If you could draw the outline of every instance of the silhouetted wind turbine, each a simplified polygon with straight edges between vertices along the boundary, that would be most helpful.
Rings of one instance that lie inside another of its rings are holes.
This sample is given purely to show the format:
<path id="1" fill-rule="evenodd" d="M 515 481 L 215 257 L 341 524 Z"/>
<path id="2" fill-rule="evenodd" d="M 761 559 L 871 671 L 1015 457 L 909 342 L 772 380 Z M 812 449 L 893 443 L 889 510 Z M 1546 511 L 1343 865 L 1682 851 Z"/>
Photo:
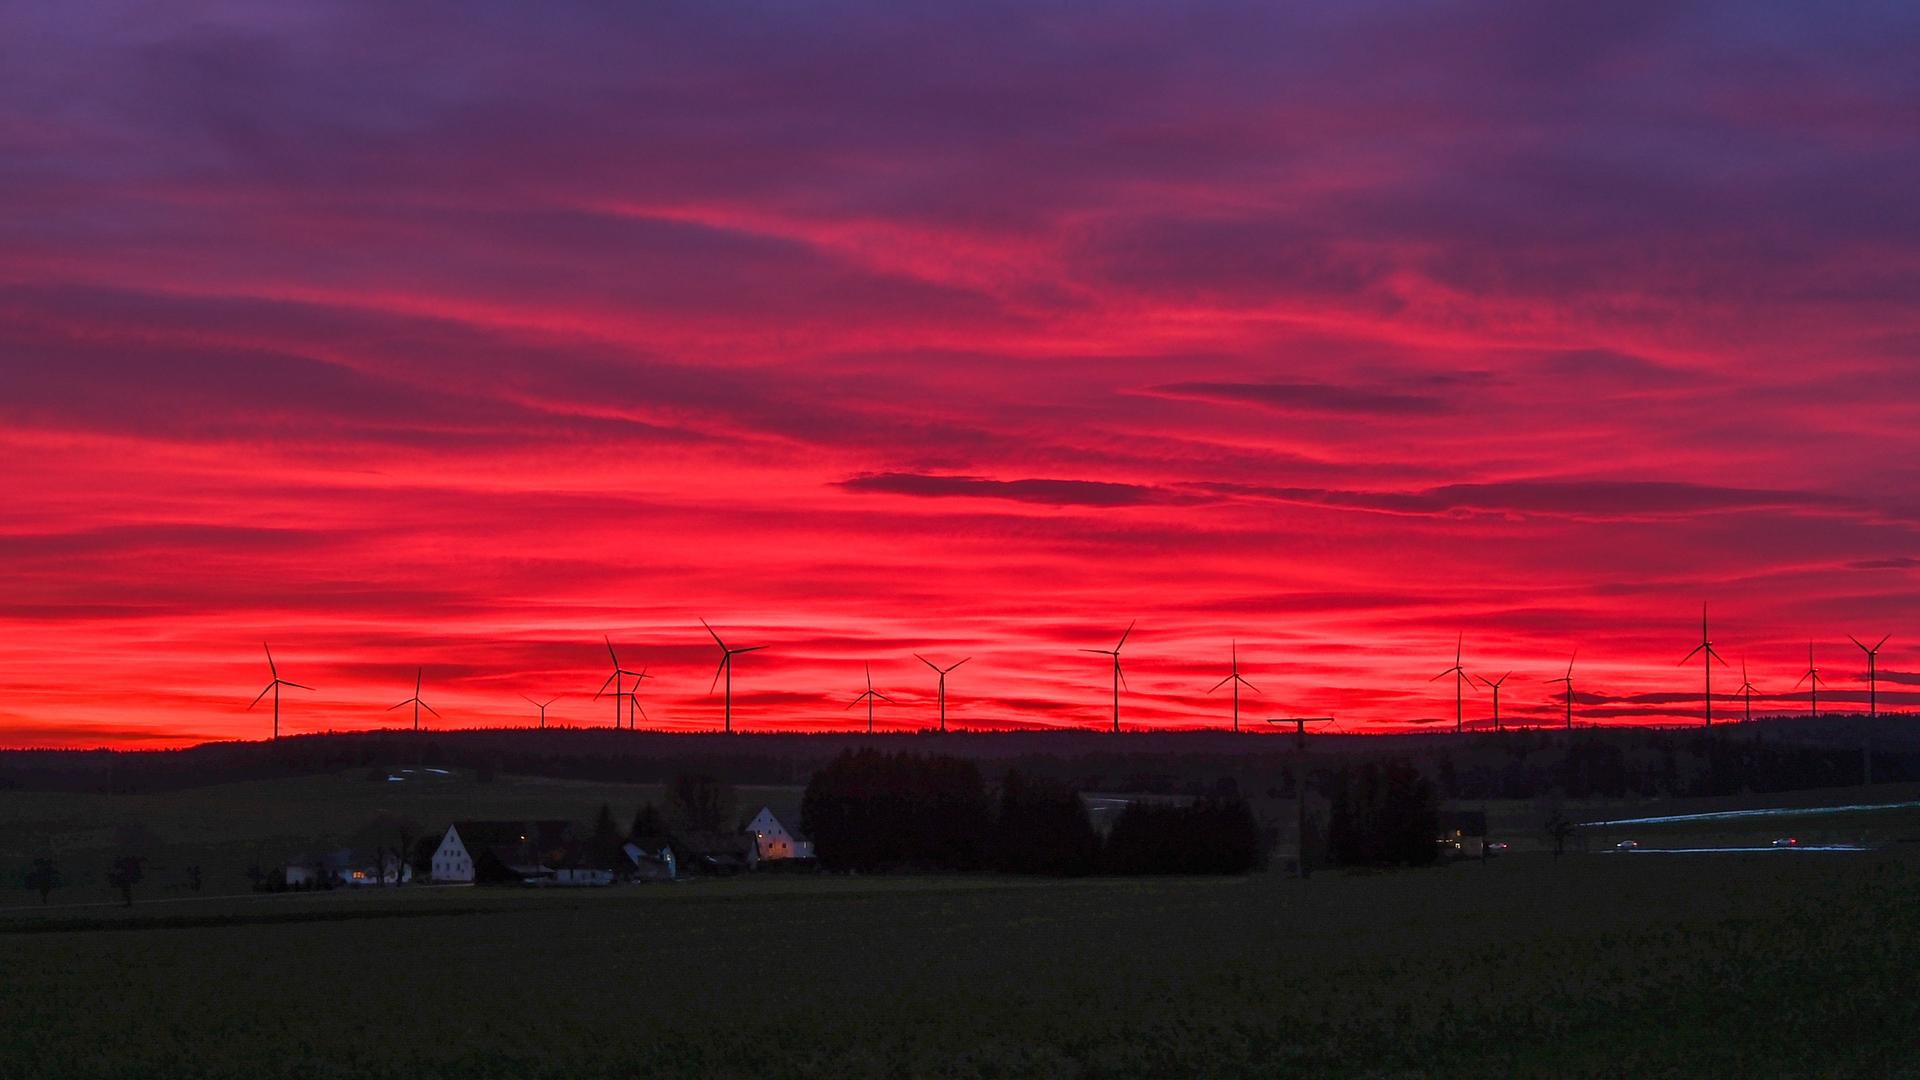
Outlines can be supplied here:
<path id="1" fill-rule="evenodd" d="M 1502 731 L 1499 710 L 1500 690 L 1505 681 L 1512 675 L 1511 671 L 1501 676 L 1498 680 L 1489 680 L 1482 676 L 1479 680 L 1493 691 L 1493 721 L 1495 732 Z"/>
<path id="2" fill-rule="evenodd" d="M 872 687 L 870 663 L 865 665 L 866 675 L 866 690 L 847 705 L 845 709 L 850 709 L 864 700 L 867 704 L 867 733 L 872 735 L 874 728 L 874 700 L 886 701 L 890 704 L 894 703 L 891 699 L 880 693 Z"/>
<path id="3" fill-rule="evenodd" d="M 546 723 L 546 710 L 553 702 L 558 700 L 558 698 L 551 699 L 546 702 L 539 702 L 526 695 L 522 694 L 523 698 L 536 707 L 539 711 L 539 729 L 544 730 Z"/>
<path id="4" fill-rule="evenodd" d="M 410 704 L 414 706 L 413 710 L 414 730 L 418 732 L 420 724 L 419 710 L 423 707 L 438 718 L 440 714 L 421 699 L 421 686 L 423 674 L 423 669 L 417 669 L 416 676 L 416 690 L 413 696 L 391 707 L 386 711 L 392 711 Z"/>
<path id="5" fill-rule="evenodd" d="M 1121 688 L 1125 681 L 1120 661 L 1120 651 L 1135 624 L 1131 621 L 1114 648 L 1109 650 L 1083 648 L 1079 651 L 1111 656 L 1112 661 L 1113 733 L 1119 734 L 1119 697 Z"/>
<path id="6" fill-rule="evenodd" d="M 1755 688 L 1749 680 L 1747 660 L 1743 655 L 1742 666 L 1743 683 L 1737 692 L 1742 693 L 1744 702 L 1743 723 L 1751 723 L 1751 696 Z"/>
<path id="7" fill-rule="evenodd" d="M 1577 656 L 1577 650 L 1570 655 L 1569 663 L 1565 675 L 1557 679 L 1547 680 L 1561 682 L 1565 685 L 1566 709 L 1566 717 L 1565 724 L 1566 730 L 1572 730 L 1572 708 L 1574 693 L 1572 675 L 1574 661 Z"/>
<path id="8" fill-rule="evenodd" d="M 723 654 L 710 687 L 710 692 L 720 681 L 723 674 L 726 682 L 724 702 L 725 732 L 731 734 L 731 686 L 732 660 L 738 654 L 765 649 L 766 646 L 729 647 L 705 620 L 701 619 L 702 624 L 713 638 Z"/>
<path id="9" fill-rule="evenodd" d="M 1890 633 L 1870 648 L 1856 638 L 1849 637 L 1867 656 L 1869 664 L 1870 709 L 1870 717 L 1877 716 L 1877 653 L 1889 638 Z"/>
<path id="10" fill-rule="evenodd" d="M 915 657 L 937 673 L 938 679 L 939 729 L 943 734 L 946 730 L 945 695 L 947 674 L 969 661 L 972 657 L 965 658 L 945 668 L 940 667 L 920 654 L 914 653 Z"/>
<path id="11" fill-rule="evenodd" d="M 1456 679 L 1456 734 L 1463 732 L 1463 702 L 1461 690 L 1462 683 L 1469 679 L 1462 664 L 1463 633 L 1457 640 L 1455 665 L 1432 677 L 1429 681 L 1435 681 L 1448 675 L 1454 675 Z"/>
<path id="12" fill-rule="evenodd" d="M 248 711 L 252 710 L 270 690 L 273 694 L 273 739 L 277 740 L 279 732 L 280 687 L 287 686 L 312 691 L 314 688 L 280 678 L 269 647 L 262 643 L 269 663 L 272 680 L 248 706 Z"/>
<path id="13" fill-rule="evenodd" d="M 644 668 L 632 686 L 628 687 L 623 694 L 628 703 L 628 711 L 627 724 L 628 730 L 636 730 L 635 715 L 637 711 L 639 718 L 651 721 L 638 701 L 637 693 L 640 680 L 647 677 Z"/>
<path id="14" fill-rule="evenodd" d="M 625 696 L 623 679 L 627 676 L 634 676 L 637 684 L 639 680 L 645 677 L 644 672 L 637 673 L 624 669 L 620 663 L 608 635 L 606 639 L 606 647 L 613 665 L 613 672 L 604 682 L 594 696 L 596 700 L 605 693 L 609 684 L 614 686 L 613 700 L 615 707 L 615 724 L 617 730 L 621 727 L 621 699 Z M 631 709 L 629 715 L 629 726 L 631 726 Z"/>
<path id="15" fill-rule="evenodd" d="M 1711 663 L 1717 661 L 1726 664 L 1713 648 L 1707 629 L 1707 607 L 1703 602 L 1702 613 L 1702 641 L 1680 661 L 1680 665 L 1685 665 L 1696 655 L 1701 655 L 1703 664 L 1703 672 L 1705 679 L 1705 726 L 1710 728 L 1712 715 L 1711 706 Z"/>
<path id="16" fill-rule="evenodd" d="M 1795 684 L 1796 689 L 1803 683 L 1809 683 L 1810 695 L 1810 718 L 1817 718 L 1817 699 L 1818 687 L 1822 680 L 1814 660 L 1814 646 L 1810 640 L 1809 645 L 1809 666 L 1807 670 Z"/>
<path id="17" fill-rule="evenodd" d="M 1237 663 L 1237 640 L 1232 645 L 1230 674 L 1212 687 L 1208 693 L 1216 692 L 1221 686 L 1232 684 L 1233 688 L 1232 713 L 1232 730 L 1237 733 L 1240 729 L 1239 716 L 1239 689 L 1243 685 L 1257 693 L 1261 692 L 1239 674 Z"/>

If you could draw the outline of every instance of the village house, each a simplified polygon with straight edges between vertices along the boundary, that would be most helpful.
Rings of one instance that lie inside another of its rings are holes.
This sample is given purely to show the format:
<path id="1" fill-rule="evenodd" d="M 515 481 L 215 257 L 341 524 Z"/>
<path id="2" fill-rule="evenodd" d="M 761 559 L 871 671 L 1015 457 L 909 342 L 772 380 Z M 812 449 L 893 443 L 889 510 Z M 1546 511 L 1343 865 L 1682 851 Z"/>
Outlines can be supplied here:
<path id="1" fill-rule="evenodd" d="M 742 832 L 754 838 L 758 860 L 810 859 L 814 857 L 813 845 L 811 841 L 787 828 L 774 814 L 769 807 L 764 806 L 742 826 Z"/>
<path id="2" fill-rule="evenodd" d="M 631 881 L 672 881 L 678 878 L 677 860 L 673 851 L 671 841 L 663 837 L 636 837 L 623 844 L 622 850 L 631 865 L 627 873 Z"/>
<path id="3" fill-rule="evenodd" d="M 553 868 L 572 865 L 573 822 L 558 820 L 538 821 L 466 821 L 453 823 L 431 858 L 431 880 L 442 883 L 512 883 L 551 875 Z"/>
<path id="4" fill-rule="evenodd" d="M 1486 854 L 1487 836 L 1487 824 L 1485 811 L 1442 811 L 1439 815 L 1439 843 L 1442 858 L 1480 858 Z"/>
<path id="5" fill-rule="evenodd" d="M 412 882 L 413 868 L 393 853 L 379 850 L 340 849 L 335 851 L 304 856 L 290 861 L 283 872 L 288 887 L 396 885 Z"/>

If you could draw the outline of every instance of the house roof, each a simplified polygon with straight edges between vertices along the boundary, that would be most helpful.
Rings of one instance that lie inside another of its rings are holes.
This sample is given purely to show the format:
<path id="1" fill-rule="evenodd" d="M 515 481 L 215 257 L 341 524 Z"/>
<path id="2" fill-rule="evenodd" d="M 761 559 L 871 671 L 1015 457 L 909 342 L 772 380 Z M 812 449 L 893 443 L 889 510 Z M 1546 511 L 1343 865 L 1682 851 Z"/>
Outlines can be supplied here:
<path id="1" fill-rule="evenodd" d="M 744 832 L 760 814 L 765 813 L 777 823 L 795 840 L 803 841 L 807 838 L 797 829 L 783 820 L 768 806 L 763 805 L 760 809 L 743 819 L 740 825 L 740 830 Z"/>

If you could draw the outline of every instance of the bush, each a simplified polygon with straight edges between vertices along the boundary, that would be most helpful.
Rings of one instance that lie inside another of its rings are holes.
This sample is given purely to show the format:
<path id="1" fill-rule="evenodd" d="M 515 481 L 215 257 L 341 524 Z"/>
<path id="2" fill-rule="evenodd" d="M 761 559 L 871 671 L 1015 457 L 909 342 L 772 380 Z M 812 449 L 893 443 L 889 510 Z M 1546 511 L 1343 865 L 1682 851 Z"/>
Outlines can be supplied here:
<path id="1" fill-rule="evenodd" d="M 1016 770 L 1010 771 L 1003 782 L 992 850 L 994 868 L 1015 873 L 1074 876 L 1094 873 L 1100 865 L 1100 842 L 1081 797 L 1069 785 L 1028 778 Z"/>
<path id="2" fill-rule="evenodd" d="M 802 830 L 812 838 L 821 866 L 836 870 L 872 870 L 893 867 L 919 867 L 962 870 L 980 868 L 991 821 L 983 779 L 973 762 L 951 757 L 865 750 L 844 752 L 811 778 L 802 800 Z"/>
<path id="3" fill-rule="evenodd" d="M 1335 778 L 1328 838 L 1330 862 L 1344 866 L 1421 866 L 1433 864 L 1438 856 L 1438 801 L 1433 783 L 1408 762 L 1389 762 L 1342 769 Z"/>
<path id="4" fill-rule="evenodd" d="M 1106 844 L 1106 867 L 1111 872 L 1121 874 L 1238 874 L 1252 871 L 1260 862 L 1260 830 L 1245 800 L 1233 798 L 1200 798 L 1186 805 L 1140 801 L 1128 804 L 1117 820 Z"/>

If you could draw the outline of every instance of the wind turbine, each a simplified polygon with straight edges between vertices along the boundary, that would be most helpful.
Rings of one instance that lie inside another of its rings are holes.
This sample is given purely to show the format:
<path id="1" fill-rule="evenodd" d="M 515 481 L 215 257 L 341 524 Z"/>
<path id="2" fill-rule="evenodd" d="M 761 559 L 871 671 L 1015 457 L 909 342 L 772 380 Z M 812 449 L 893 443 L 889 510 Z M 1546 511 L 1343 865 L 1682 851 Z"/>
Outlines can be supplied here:
<path id="1" fill-rule="evenodd" d="M 1457 640 L 1455 665 L 1432 677 L 1429 681 L 1435 681 L 1448 675 L 1454 675 L 1456 680 L 1456 734 L 1463 732 L 1463 704 L 1461 690 L 1462 683 L 1468 680 L 1462 662 L 1463 633 Z"/>
<path id="2" fill-rule="evenodd" d="M 916 652 L 914 656 L 938 674 L 939 729 L 943 734 L 946 730 L 945 696 L 946 682 L 946 675 L 972 658 L 965 658 L 945 668 L 940 667 Z"/>
<path id="3" fill-rule="evenodd" d="M 1577 655 L 1577 649 L 1570 657 L 1565 676 L 1547 681 L 1552 682 L 1561 682 L 1565 685 L 1566 707 L 1566 715 L 1565 726 L 1568 731 L 1572 731 L 1572 713 L 1571 708 L 1574 696 L 1572 674 L 1575 659 Z"/>
<path id="4" fill-rule="evenodd" d="M 625 690 L 623 695 L 628 701 L 628 711 L 627 724 L 628 730 L 636 730 L 635 713 L 641 718 L 651 721 L 638 701 L 638 688 L 641 679 L 647 678 L 644 668 L 642 673 L 638 676 L 633 684 Z"/>
<path id="5" fill-rule="evenodd" d="M 732 660 L 738 654 L 765 649 L 767 646 L 729 647 L 702 617 L 701 622 L 713 638 L 723 654 L 710 687 L 710 692 L 720 681 L 723 674 L 726 680 L 724 702 L 725 732 L 731 734 L 731 686 Z"/>
<path id="6" fill-rule="evenodd" d="M 1119 734 L 1119 697 L 1121 688 L 1125 681 L 1120 661 L 1120 651 L 1135 624 L 1131 621 L 1114 648 L 1110 650 L 1092 649 L 1081 649 L 1080 651 L 1110 656 L 1112 660 L 1113 712 L 1113 734 Z"/>
<path id="7" fill-rule="evenodd" d="M 1494 728 L 1496 732 L 1502 731 L 1499 710 L 1499 700 L 1501 687 L 1511 675 L 1511 671 L 1501 676 L 1498 680 L 1489 680 L 1482 676 L 1479 680 L 1493 692 L 1493 718 Z"/>
<path id="8" fill-rule="evenodd" d="M 874 717 L 873 712 L 875 700 L 887 701 L 890 705 L 894 703 L 891 699 L 880 693 L 872 687 L 870 663 L 865 665 L 866 675 L 866 690 L 847 705 L 845 709 L 850 709 L 864 700 L 867 704 L 867 734 L 872 735 L 874 728 Z"/>
<path id="9" fill-rule="evenodd" d="M 263 648 L 266 652 L 272 678 L 270 682 L 248 706 L 248 711 L 252 710 L 270 690 L 273 694 L 273 739 L 277 740 L 279 732 L 280 687 L 287 686 L 312 691 L 314 688 L 282 679 L 278 676 L 277 667 L 271 655 L 270 647 L 263 643 Z"/>
<path id="10" fill-rule="evenodd" d="M 1890 633 L 1870 648 L 1856 638 L 1849 637 L 1867 656 L 1869 664 L 1870 709 L 1870 717 L 1877 716 L 1877 653 L 1889 638 Z"/>
<path id="11" fill-rule="evenodd" d="M 596 700 L 605 693 L 609 684 L 614 686 L 613 696 L 615 724 L 616 729 L 621 728 L 621 699 L 625 696 L 623 679 L 627 676 L 634 676 L 636 688 L 639 680 L 645 677 L 644 671 L 637 673 L 624 669 L 618 659 L 609 637 L 604 640 L 613 665 L 613 672 L 604 682 L 594 696 Z M 631 727 L 631 711 L 628 718 Z"/>
<path id="12" fill-rule="evenodd" d="M 1818 687 L 1822 680 L 1814 660 L 1814 646 L 1810 640 L 1809 645 L 1809 666 L 1807 670 L 1795 684 L 1797 689 L 1802 683 L 1809 683 L 1810 695 L 1810 718 L 1817 718 L 1817 699 Z"/>
<path id="13" fill-rule="evenodd" d="M 1756 688 L 1751 684 L 1746 659 L 1743 655 L 1742 668 L 1743 683 L 1737 692 L 1743 694 L 1743 705 L 1744 709 L 1743 718 L 1743 723 L 1751 723 L 1751 695 Z"/>
<path id="14" fill-rule="evenodd" d="M 1209 693 L 1216 692 L 1222 685 L 1233 684 L 1233 699 L 1232 730 L 1237 733 L 1240 729 L 1239 718 L 1239 689 L 1243 685 L 1257 693 L 1261 692 L 1239 674 L 1237 663 L 1237 640 L 1232 645 L 1230 674 L 1210 689 Z"/>
<path id="15" fill-rule="evenodd" d="M 1714 649 L 1708 634 L 1707 623 L 1707 607 L 1703 602 L 1702 613 L 1702 641 L 1679 662 L 1684 666 L 1696 655 L 1701 655 L 1705 680 L 1705 726 L 1710 728 L 1712 716 L 1711 677 L 1711 663 L 1717 661 L 1726 664 Z"/>
<path id="16" fill-rule="evenodd" d="M 558 698 L 551 699 L 546 702 L 539 702 L 532 698 L 523 694 L 523 698 L 536 707 L 539 711 L 539 726 L 542 731 L 546 726 L 546 710 L 553 702 L 558 700 Z"/>
<path id="17" fill-rule="evenodd" d="M 440 714 L 421 699 L 421 683 L 424 670 L 417 668 L 415 694 L 411 697 L 390 707 L 388 711 L 392 711 L 410 704 L 414 706 L 413 710 L 414 730 L 418 732 L 420 723 L 419 712 L 422 706 L 439 719 Z"/>

